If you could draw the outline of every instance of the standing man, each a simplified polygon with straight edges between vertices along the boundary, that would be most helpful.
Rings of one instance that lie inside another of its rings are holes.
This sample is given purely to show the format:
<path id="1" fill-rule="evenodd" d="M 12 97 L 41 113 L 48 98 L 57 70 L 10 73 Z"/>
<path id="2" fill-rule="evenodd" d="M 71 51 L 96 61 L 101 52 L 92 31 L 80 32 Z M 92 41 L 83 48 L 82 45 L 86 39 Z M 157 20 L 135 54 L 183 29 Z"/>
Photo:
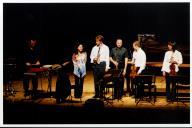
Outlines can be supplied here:
<path id="1" fill-rule="evenodd" d="M 137 74 L 138 75 L 142 73 L 143 73 L 144 70 L 146 66 L 146 55 L 142 48 L 141 49 L 140 42 L 139 41 L 135 41 L 133 44 L 133 48 L 134 50 L 133 55 L 132 62 L 137 69 L 136 75 Z"/>
<path id="2" fill-rule="evenodd" d="M 102 96 L 101 94 L 100 81 L 103 77 L 105 72 L 107 72 L 109 69 L 109 47 L 107 46 L 103 43 L 104 41 L 104 37 L 102 35 L 98 35 L 97 37 L 96 35 L 96 44 L 92 49 L 90 56 L 91 62 L 93 65 L 94 84 L 95 90 L 95 94 L 94 98 L 98 98 Z"/>
<path id="3" fill-rule="evenodd" d="M 119 74 L 115 81 L 116 81 L 115 84 L 114 98 L 117 99 L 115 98 L 121 99 L 123 94 L 124 86 L 124 76 L 126 75 L 128 59 L 128 54 L 127 49 L 123 47 L 123 43 L 122 38 L 121 40 L 120 38 L 116 40 L 116 47 L 111 50 L 110 55 L 110 61 L 111 61 L 113 65 L 113 69 L 114 69 L 118 70 L 118 74 Z"/>
<path id="4" fill-rule="evenodd" d="M 179 70 L 179 65 L 183 63 L 183 60 L 181 52 L 177 51 L 175 47 L 176 47 L 176 43 L 174 42 L 168 42 L 168 50 L 165 54 L 163 64 L 161 71 L 163 72 L 163 76 L 167 77 L 166 78 L 166 91 L 167 101 L 172 100 L 173 97 L 174 99 L 174 87 L 175 87 L 174 83 L 171 78 L 170 76 L 177 75 L 177 74 Z M 172 91 L 170 91 L 170 85 L 172 82 Z"/>
<path id="5" fill-rule="evenodd" d="M 135 89 L 134 85 L 136 84 L 135 81 L 134 76 L 137 75 L 143 74 L 146 66 L 146 55 L 142 48 L 141 49 L 140 43 L 139 41 L 135 41 L 133 44 L 133 48 L 134 50 L 133 54 L 132 63 L 133 64 L 131 68 L 131 74 L 130 72 L 131 82 L 131 89 L 132 95 L 135 91 Z"/>

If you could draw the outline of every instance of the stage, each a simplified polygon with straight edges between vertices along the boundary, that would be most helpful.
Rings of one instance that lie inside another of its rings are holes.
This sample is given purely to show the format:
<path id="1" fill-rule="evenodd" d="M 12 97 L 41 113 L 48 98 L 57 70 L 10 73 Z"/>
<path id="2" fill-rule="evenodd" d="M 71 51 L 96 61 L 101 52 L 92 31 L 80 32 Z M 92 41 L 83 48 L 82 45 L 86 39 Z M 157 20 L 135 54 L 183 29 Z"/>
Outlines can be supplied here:
<path id="1" fill-rule="evenodd" d="M 39 78 L 38 91 L 38 98 L 34 100 L 29 97 L 24 97 L 24 92 L 23 87 L 22 80 L 13 81 L 13 86 L 15 90 L 15 94 L 13 95 L 5 94 L 6 91 L 4 90 L 4 120 L 4 124 L 88 124 L 113 124 L 117 123 L 124 124 L 165 124 L 176 124 L 180 123 L 185 124 L 190 123 L 190 106 L 189 102 L 181 103 L 183 102 L 167 102 L 165 95 L 165 79 L 161 76 L 156 77 L 157 95 L 157 100 L 155 104 L 150 102 L 144 101 L 140 101 L 138 105 L 136 105 L 134 96 L 129 96 L 126 90 L 126 83 L 124 87 L 125 94 L 121 100 L 115 100 L 108 102 L 104 101 L 104 105 L 97 103 L 90 107 L 86 107 L 86 101 L 94 96 L 94 91 L 93 76 L 92 71 L 88 71 L 87 75 L 85 78 L 83 93 L 82 99 L 78 99 L 73 97 L 74 90 L 72 90 L 72 99 L 70 98 L 65 102 L 58 104 L 56 103 L 56 99 L 54 98 L 56 81 L 56 76 L 53 76 L 52 83 L 51 93 L 48 87 L 48 83 L 47 78 Z M 74 83 L 74 79 L 71 73 L 70 79 L 72 86 Z M 4 89 L 6 90 L 6 85 L 4 85 Z M 31 82 L 30 85 L 31 88 Z"/>

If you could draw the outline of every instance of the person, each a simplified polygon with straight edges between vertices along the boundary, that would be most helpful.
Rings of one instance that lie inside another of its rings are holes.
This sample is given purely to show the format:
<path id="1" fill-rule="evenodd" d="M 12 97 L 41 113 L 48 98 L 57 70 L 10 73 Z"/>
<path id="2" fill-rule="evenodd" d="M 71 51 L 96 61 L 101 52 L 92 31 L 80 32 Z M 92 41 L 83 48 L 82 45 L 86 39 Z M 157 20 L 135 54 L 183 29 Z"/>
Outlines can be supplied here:
<path id="1" fill-rule="evenodd" d="M 181 52 L 180 53 L 177 49 L 176 51 L 176 43 L 172 41 L 169 41 L 167 47 L 168 45 L 168 51 L 166 51 L 166 54 L 165 52 L 162 68 L 161 70 L 164 77 L 165 76 L 166 78 L 166 93 L 167 101 L 172 100 L 174 100 L 171 98 L 174 98 L 174 83 L 171 78 L 170 76 L 173 75 L 177 75 L 179 70 L 179 65 L 183 63 L 183 60 Z M 174 69 L 173 70 L 174 74 L 171 74 L 172 71 L 171 66 L 174 66 Z M 171 82 L 172 84 L 172 91 L 170 90 L 171 88 Z"/>
<path id="2" fill-rule="evenodd" d="M 133 50 L 134 48 L 132 62 L 135 66 L 137 69 L 136 75 L 137 74 L 138 75 L 143 73 L 146 66 L 146 55 L 143 49 L 141 48 L 140 43 L 139 41 L 135 41 L 133 44 Z"/>
<path id="3" fill-rule="evenodd" d="M 94 84 L 95 90 L 95 96 L 92 98 L 97 98 L 102 97 L 102 94 L 101 94 L 103 90 L 102 90 L 100 86 L 100 82 L 102 79 L 106 71 L 107 72 L 109 69 L 109 47 L 103 43 L 104 41 L 104 37 L 102 35 L 98 35 L 97 37 L 96 35 L 96 45 L 92 48 L 90 56 L 91 62 L 93 65 Z"/>
<path id="4" fill-rule="evenodd" d="M 71 66 L 72 64 L 71 59 L 71 55 L 66 49 L 64 55 L 60 56 L 60 58 L 64 58 L 58 62 L 61 67 L 62 68 L 59 68 L 57 72 L 56 89 L 56 93 L 55 97 L 56 99 L 56 103 L 61 104 L 59 103 L 65 102 L 67 97 L 71 94 L 71 83 L 69 77 L 71 70 Z"/>
<path id="5" fill-rule="evenodd" d="M 27 45 L 24 50 L 24 56 L 25 70 L 23 71 L 27 72 L 30 68 L 35 67 L 40 67 L 40 48 L 36 39 L 29 39 L 31 40 L 27 41 Z M 32 82 L 33 88 L 32 92 L 33 92 L 32 94 L 32 98 L 36 98 L 37 91 L 38 85 L 38 79 L 36 75 L 32 77 Z M 25 77 L 24 75 L 23 85 L 24 91 L 24 95 L 25 97 L 30 95 L 29 90 L 29 77 Z"/>
<path id="6" fill-rule="evenodd" d="M 111 61 L 113 65 L 113 69 L 119 70 L 118 71 L 118 78 L 116 78 L 114 94 L 114 98 L 116 99 L 117 98 L 121 99 L 123 94 L 124 86 L 124 78 L 126 74 L 127 68 L 128 58 L 128 54 L 127 49 L 123 47 L 123 43 L 122 38 L 121 40 L 120 38 L 116 40 L 116 47 L 111 49 L 110 56 L 110 63 Z"/>
<path id="7" fill-rule="evenodd" d="M 143 49 L 142 49 L 139 41 L 135 41 L 133 44 L 133 49 L 134 49 L 133 53 L 132 62 L 131 62 L 133 65 L 131 69 L 130 78 L 131 76 L 131 93 L 134 94 L 135 90 L 135 89 L 134 85 L 136 84 L 135 81 L 134 77 L 136 76 L 134 75 L 139 75 L 144 74 L 146 65 L 146 55 Z M 141 88 L 140 88 L 141 90 L 143 89 Z"/>
<path id="8" fill-rule="evenodd" d="M 72 58 L 74 69 L 73 74 L 74 72 L 75 82 L 75 93 L 74 91 L 75 98 L 80 98 L 82 97 L 83 89 L 84 78 L 86 74 L 86 68 L 87 54 L 84 50 L 84 48 L 83 44 L 79 43 L 78 43 L 75 48 L 75 52 L 73 53 Z"/>

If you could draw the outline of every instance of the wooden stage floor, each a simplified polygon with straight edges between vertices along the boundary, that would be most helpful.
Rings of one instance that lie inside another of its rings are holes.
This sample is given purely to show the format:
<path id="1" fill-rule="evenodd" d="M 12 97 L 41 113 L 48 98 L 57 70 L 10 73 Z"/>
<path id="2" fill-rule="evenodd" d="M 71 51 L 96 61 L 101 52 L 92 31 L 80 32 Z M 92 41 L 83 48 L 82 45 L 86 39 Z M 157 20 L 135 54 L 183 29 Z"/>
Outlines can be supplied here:
<path id="1" fill-rule="evenodd" d="M 88 124 L 96 124 L 120 123 L 123 124 L 138 124 L 142 123 L 163 124 L 171 123 L 176 124 L 181 123 L 188 124 L 190 120 L 190 102 L 184 103 L 178 102 L 170 103 L 166 101 L 165 93 L 165 81 L 163 77 L 157 77 L 156 81 L 157 91 L 159 95 L 157 96 L 157 100 L 154 105 L 145 101 L 141 101 L 136 107 L 135 98 L 133 97 L 129 97 L 127 93 L 123 96 L 122 100 L 114 100 L 112 104 L 104 101 L 104 106 L 101 110 L 95 103 L 95 108 L 89 109 L 85 108 L 85 102 L 94 96 L 94 91 L 93 76 L 91 71 L 89 71 L 85 79 L 82 99 L 72 98 L 72 101 L 68 101 L 57 105 L 55 97 L 54 96 L 56 80 L 56 76 L 53 77 L 52 84 L 52 94 L 48 93 L 48 83 L 46 78 L 39 79 L 39 84 L 38 89 L 40 94 L 38 99 L 34 100 L 30 99 L 30 97 L 24 97 L 23 85 L 21 80 L 15 81 L 13 82 L 13 86 L 16 92 L 14 96 L 10 95 L 6 96 L 4 90 L 4 123 L 7 124 Z M 74 79 L 71 74 L 70 79 L 71 83 L 74 84 Z M 126 90 L 126 85 L 124 86 L 125 90 Z M 72 97 L 74 92 L 72 90 Z M 4 89 L 7 87 L 4 85 Z"/>

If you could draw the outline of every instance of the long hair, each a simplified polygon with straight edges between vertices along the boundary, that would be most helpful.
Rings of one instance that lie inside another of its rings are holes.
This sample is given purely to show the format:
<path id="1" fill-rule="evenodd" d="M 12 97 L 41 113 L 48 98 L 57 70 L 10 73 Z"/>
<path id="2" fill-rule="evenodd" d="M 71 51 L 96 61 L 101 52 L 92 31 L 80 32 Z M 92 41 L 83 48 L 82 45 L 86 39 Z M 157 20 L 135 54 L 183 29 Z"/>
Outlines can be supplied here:
<path id="1" fill-rule="evenodd" d="M 172 47 L 173 53 L 176 49 L 176 42 L 172 41 L 169 41 L 168 44 L 169 45 L 173 46 Z"/>
<path id="2" fill-rule="evenodd" d="M 79 45 L 82 45 L 83 47 L 83 51 L 81 52 L 84 52 L 84 47 L 83 43 L 77 42 L 75 45 L 73 54 L 74 52 L 74 54 L 78 54 L 78 49 Z"/>

